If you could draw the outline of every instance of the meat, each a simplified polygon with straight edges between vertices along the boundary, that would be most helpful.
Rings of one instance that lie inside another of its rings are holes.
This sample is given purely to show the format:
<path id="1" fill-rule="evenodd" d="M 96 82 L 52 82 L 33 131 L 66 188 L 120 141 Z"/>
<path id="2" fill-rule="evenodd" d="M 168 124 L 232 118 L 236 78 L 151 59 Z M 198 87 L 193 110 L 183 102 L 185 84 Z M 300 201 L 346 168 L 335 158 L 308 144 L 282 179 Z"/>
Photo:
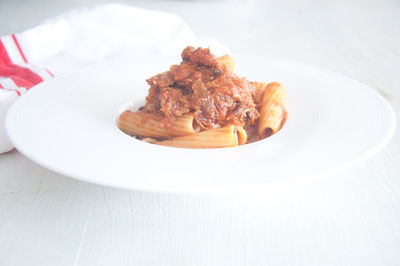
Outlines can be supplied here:
<path id="1" fill-rule="evenodd" d="M 182 90 L 174 88 L 166 87 L 168 88 L 163 88 L 160 97 L 160 109 L 164 114 L 167 117 L 177 117 L 189 112 L 190 110 L 189 96 L 188 95 L 184 95 L 182 94 Z"/>
<path id="2" fill-rule="evenodd" d="M 196 48 L 189 46 L 182 51 L 182 62 L 178 65 L 172 65 L 169 71 L 156 75 L 148 79 L 147 82 L 150 86 L 149 92 L 146 98 L 146 105 L 141 109 L 146 112 L 154 112 L 163 115 L 167 123 L 186 113 L 193 112 L 196 121 L 202 129 L 207 129 L 221 127 L 229 124 L 242 125 L 252 125 L 259 115 L 254 102 L 255 88 L 253 84 L 244 78 L 240 78 L 235 75 L 214 56 L 208 49 Z"/>
<path id="3" fill-rule="evenodd" d="M 181 56 L 183 60 L 184 61 L 188 61 L 193 64 L 202 65 L 207 67 L 214 68 L 217 70 L 221 71 L 222 67 L 220 63 L 216 60 L 215 56 L 211 54 L 208 48 L 202 49 L 204 48 L 200 48 L 196 49 L 194 47 L 188 46 L 183 51 Z"/>

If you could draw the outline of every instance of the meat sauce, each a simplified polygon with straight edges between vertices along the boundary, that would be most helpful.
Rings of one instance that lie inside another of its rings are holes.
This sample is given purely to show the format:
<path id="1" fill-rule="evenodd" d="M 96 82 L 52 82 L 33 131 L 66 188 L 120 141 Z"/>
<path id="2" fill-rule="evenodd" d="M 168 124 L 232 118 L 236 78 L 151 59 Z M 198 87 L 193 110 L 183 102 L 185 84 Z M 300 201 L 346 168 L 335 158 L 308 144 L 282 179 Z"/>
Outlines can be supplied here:
<path id="1" fill-rule="evenodd" d="M 196 48 L 189 46 L 183 50 L 181 56 L 183 61 L 178 65 L 172 65 L 168 71 L 156 75 L 148 79 L 147 82 L 150 86 L 145 105 L 139 109 L 145 112 L 156 113 L 164 118 L 160 126 L 167 127 L 178 117 L 191 111 L 194 115 L 195 123 L 203 130 L 223 127 L 230 124 L 244 127 L 248 133 L 248 142 L 252 142 L 257 140 L 257 131 L 254 130 L 256 121 L 260 115 L 257 109 L 254 101 L 255 93 L 255 85 L 243 77 L 239 77 L 233 73 L 227 65 L 220 62 L 218 58 L 211 54 L 208 48 Z"/>

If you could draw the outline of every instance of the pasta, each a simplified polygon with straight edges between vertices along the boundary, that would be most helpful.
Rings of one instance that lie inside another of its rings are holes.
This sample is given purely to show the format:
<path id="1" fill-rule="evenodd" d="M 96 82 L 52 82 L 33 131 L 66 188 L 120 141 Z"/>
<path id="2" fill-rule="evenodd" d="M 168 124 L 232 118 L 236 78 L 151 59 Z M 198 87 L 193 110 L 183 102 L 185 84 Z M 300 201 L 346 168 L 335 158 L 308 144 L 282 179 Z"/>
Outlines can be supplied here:
<path id="1" fill-rule="evenodd" d="M 167 140 L 155 143 L 164 146 L 169 146 L 185 148 L 213 148 L 232 147 L 240 145 L 245 143 L 246 135 L 245 131 L 234 126 L 232 125 L 226 127 L 204 131 L 185 136 L 172 138 L 171 140 Z"/>
<path id="2" fill-rule="evenodd" d="M 260 117 L 258 125 L 258 134 L 260 138 L 264 138 L 269 136 L 277 132 L 282 126 L 286 116 L 286 110 L 285 106 L 286 100 L 286 88 L 277 82 L 272 82 L 267 85 L 261 99 Z"/>
<path id="3" fill-rule="evenodd" d="M 118 122 L 118 127 L 124 132 L 130 135 L 139 136 L 150 137 L 154 137 L 158 138 L 167 137 L 182 136 L 190 134 L 197 132 L 196 131 L 193 126 L 193 114 L 188 114 L 184 115 L 173 121 L 172 125 L 169 127 L 160 127 L 160 123 L 162 122 L 163 118 L 158 116 L 151 113 L 139 112 L 132 112 L 128 110 L 122 113 L 119 117 Z"/>
<path id="4" fill-rule="evenodd" d="M 253 142 L 268 137 L 280 130 L 286 119 L 286 88 L 278 83 L 251 82 L 234 74 L 234 60 L 228 55 L 216 57 L 210 53 L 209 49 L 195 48 L 188 46 L 182 51 L 182 62 L 178 65 L 172 65 L 168 71 L 156 75 L 146 80 L 150 86 L 145 105 L 135 112 L 128 110 L 123 112 L 118 119 L 118 127 L 125 133 L 148 143 L 166 146 L 185 148 L 214 148 L 233 147 Z"/>
<path id="5" fill-rule="evenodd" d="M 234 69 L 234 62 L 232 58 L 228 55 L 227 55 L 217 58 L 217 60 L 221 65 L 225 66 L 227 70 L 231 73 L 233 73 Z"/>
<path id="6" fill-rule="evenodd" d="M 254 101 L 258 106 L 261 103 L 262 97 L 265 90 L 266 90 L 267 84 L 263 82 L 254 82 L 255 88 L 255 92 Z"/>

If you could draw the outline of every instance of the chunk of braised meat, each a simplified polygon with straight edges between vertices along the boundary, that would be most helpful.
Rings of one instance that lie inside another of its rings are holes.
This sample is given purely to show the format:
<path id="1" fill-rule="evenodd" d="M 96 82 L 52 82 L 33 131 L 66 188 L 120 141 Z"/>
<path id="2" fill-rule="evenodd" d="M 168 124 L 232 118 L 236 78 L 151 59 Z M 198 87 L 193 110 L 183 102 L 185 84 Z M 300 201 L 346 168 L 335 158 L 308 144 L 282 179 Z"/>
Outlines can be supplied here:
<path id="1" fill-rule="evenodd" d="M 230 87 L 234 86 L 232 82 L 228 79 L 222 78 L 218 78 L 213 81 L 209 82 L 205 84 L 201 81 L 196 82 L 193 87 L 193 92 L 191 100 L 193 108 L 195 109 L 194 115 L 197 123 L 203 128 L 214 128 L 222 125 L 222 123 L 225 119 L 229 110 L 233 107 L 234 101 L 231 88 Z M 219 86 L 216 84 L 221 84 L 224 83 L 224 86 Z"/>
<path id="2" fill-rule="evenodd" d="M 169 71 L 174 80 L 176 86 L 186 88 L 191 88 L 196 80 L 200 80 L 204 82 L 210 81 L 221 75 L 221 72 L 215 68 L 212 68 L 201 65 L 195 65 L 187 62 L 183 62 L 179 65 L 172 65 Z"/>
<path id="3" fill-rule="evenodd" d="M 160 97 L 160 109 L 164 114 L 164 116 L 168 118 L 171 117 L 178 117 L 184 114 L 189 112 L 190 110 L 189 96 L 185 95 L 183 95 L 181 90 L 173 88 L 163 88 Z"/>
<path id="4" fill-rule="evenodd" d="M 197 123 L 203 128 L 216 128 L 220 117 L 215 105 L 214 99 L 210 92 L 203 82 L 197 79 L 193 86 L 193 93 L 191 96 L 191 100 L 192 106 L 195 111 L 194 113 L 194 117 Z"/>
<path id="5" fill-rule="evenodd" d="M 222 72 L 222 66 L 218 61 L 216 57 L 212 54 L 210 52 L 209 48 L 199 48 L 195 49 L 195 48 L 191 46 L 187 46 L 183 51 L 181 55 L 183 61 L 190 62 L 193 64 L 197 64 L 202 65 L 207 67 L 211 67 L 216 69 L 220 72 Z"/>
<path id="6" fill-rule="evenodd" d="M 253 100 L 254 88 L 255 87 L 244 79 L 242 79 L 223 76 L 205 84 L 197 80 L 193 87 L 193 93 L 191 99 L 192 106 L 195 110 L 194 114 L 196 121 L 201 127 L 206 129 L 221 126 L 228 124 L 243 125 L 246 119 L 249 118 L 249 123 L 252 124 L 260 116 L 256 108 Z"/>
<path id="7" fill-rule="evenodd" d="M 146 80 L 147 83 L 151 86 L 158 86 L 159 88 L 166 87 L 170 86 L 174 84 L 174 79 L 170 72 L 168 71 L 161 73 L 154 76 Z"/>
<path id="8" fill-rule="evenodd" d="M 174 84 L 174 80 L 173 77 L 169 71 L 168 71 L 156 75 L 146 80 L 149 85 L 151 86 L 149 90 L 148 94 L 146 98 L 146 104 L 142 109 L 143 111 L 150 112 L 158 112 L 160 109 L 160 92 L 161 94 L 160 88 L 169 87 L 169 86 Z"/>
<path id="9" fill-rule="evenodd" d="M 234 98 L 238 103 L 232 111 L 232 118 L 228 117 L 227 119 L 232 121 L 241 122 L 247 117 L 246 123 L 250 125 L 254 124 L 256 119 L 258 119 L 260 115 L 257 109 L 256 110 L 256 105 L 254 101 L 256 90 L 254 83 L 250 82 L 244 78 L 240 78 L 235 75 L 232 75 L 232 80 L 235 85 Z"/>
<path id="10" fill-rule="evenodd" d="M 195 120 L 202 128 L 206 129 L 218 127 L 228 124 L 244 125 L 244 123 L 251 124 L 260 116 L 255 107 L 254 99 L 255 93 L 255 85 L 243 78 L 239 78 L 228 71 L 208 49 L 188 47 L 183 49 L 182 56 L 183 61 L 178 65 L 172 65 L 169 71 L 156 75 L 146 81 L 151 86 L 146 101 L 146 105 L 141 109 L 146 112 L 153 112 L 161 114 L 165 117 L 167 121 L 171 121 L 177 117 L 189 112 L 194 112 Z"/>
<path id="11" fill-rule="evenodd" d="M 259 114 L 255 107 L 256 107 L 253 99 L 255 93 L 255 89 L 254 85 L 243 78 L 239 78 L 234 75 L 232 76 L 228 76 L 220 77 L 206 84 L 213 92 L 217 108 L 220 112 L 221 116 L 221 120 L 225 120 L 225 124 L 229 124 L 231 123 L 242 126 L 246 118 L 250 118 L 250 124 L 254 123 L 254 120 L 258 118 Z"/>
<path id="12" fill-rule="evenodd" d="M 193 76 L 196 71 L 196 67 L 193 65 L 186 63 L 182 63 L 179 65 L 172 65 L 170 68 L 169 72 L 173 78 L 174 80 L 174 82 L 185 81 L 189 79 L 193 79 Z"/>

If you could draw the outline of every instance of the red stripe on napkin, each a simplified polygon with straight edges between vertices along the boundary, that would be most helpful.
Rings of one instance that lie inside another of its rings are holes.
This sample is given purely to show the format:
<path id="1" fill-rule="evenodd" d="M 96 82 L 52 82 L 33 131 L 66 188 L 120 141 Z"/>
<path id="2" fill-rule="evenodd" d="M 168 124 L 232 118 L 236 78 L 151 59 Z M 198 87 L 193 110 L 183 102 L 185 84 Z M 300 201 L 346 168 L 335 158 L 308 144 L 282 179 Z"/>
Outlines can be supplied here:
<path id="1" fill-rule="evenodd" d="M 23 52 L 22 51 L 22 50 L 16 37 L 15 34 L 13 34 L 11 35 L 14 42 L 21 56 L 25 63 L 29 63 L 28 62 Z"/>
<path id="2" fill-rule="evenodd" d="M 11 61 L 5 48 L 0 38 L 0 67 L 4 65 L 11 64 Z"/>
<path id="3" fill-rule="evenodd" d="M 54 77 L 54 74 L 51 73 L 53 72 L 51 72 L 47 69 L 44 70 L 52 77 Z"/>
<path id="4" fill-rule="evenodd" d="M 27 80 L 17 77 L 12 77 L 12 79 L 17 86 L 20 87 L 26 88 L 28 89 L 37 84 L 34 84 L 32 83 Z"/>
<path id="5" fill-rule="evenodd" d="M 44 80 L 41 77 L 29 69 L 25 67 L 20 66 L 13 64 L 6 50 L 4 45 L 0 38 L 0 76 L 5 77 L 11 78 L 18 86 L 24 87 L 28 89 Z M 21 48 L 16 40 L 15 36 L 13 36 L 14 41 L 23 58 L 25 62 L 27 62 L 25 57 L 22 52 Z"/>
<path id="6" fill-rule="evenodd" d="M 18 90 L 14 89 L 11 89 L 3 88 L 1 84 L 0 85 L 0 90 L 3 90 L 12 91 L 16 93 L 17 93 L 18 96 L 21 96 L 21 94 Z"/>

